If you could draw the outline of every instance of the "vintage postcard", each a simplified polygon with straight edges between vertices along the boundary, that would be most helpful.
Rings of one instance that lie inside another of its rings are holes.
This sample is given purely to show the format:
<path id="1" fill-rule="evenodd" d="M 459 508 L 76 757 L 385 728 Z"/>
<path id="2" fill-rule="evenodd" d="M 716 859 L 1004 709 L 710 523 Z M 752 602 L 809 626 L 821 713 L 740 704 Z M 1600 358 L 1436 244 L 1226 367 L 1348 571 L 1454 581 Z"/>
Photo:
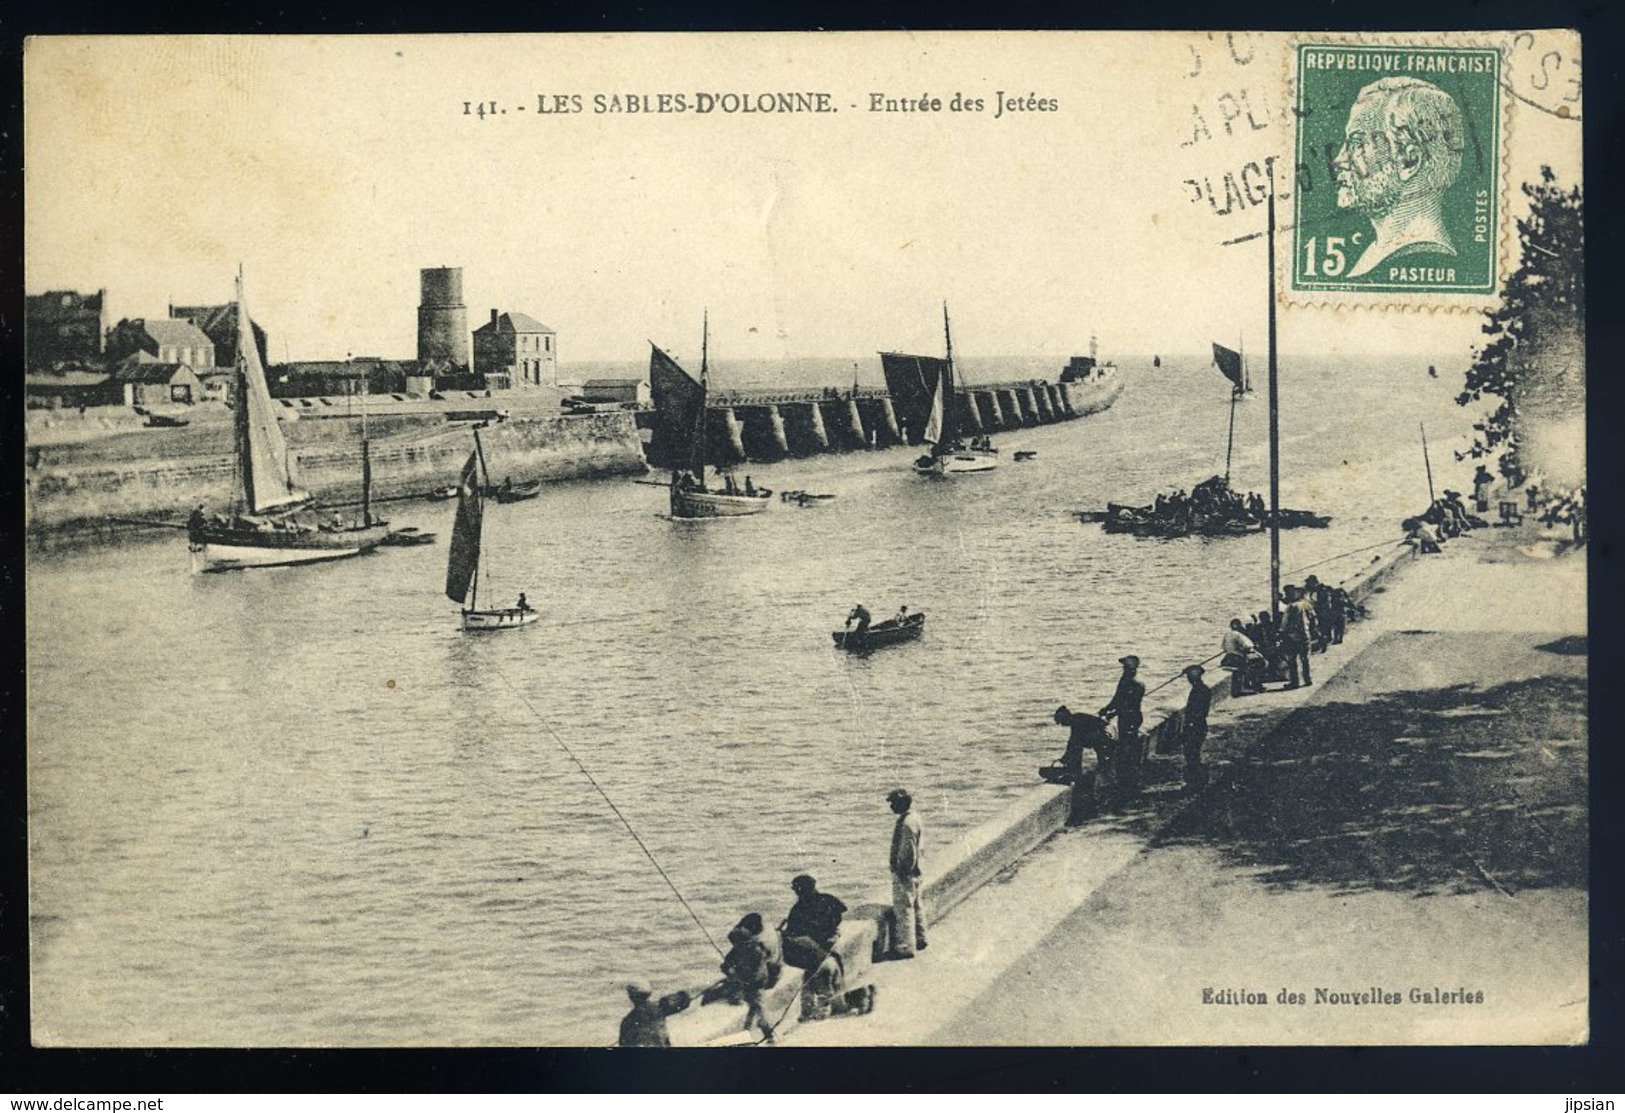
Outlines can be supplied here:
<path id="1" fill-rule="evenodd" d="M 1582 101 L 1579 35 L 1565 30 L 1412 33 L 980 33 L 37 37 L 25 49 L 30 1037 L 38 1047 L 812 1046 L 1584 1044 L 1590 1035 Z"/>

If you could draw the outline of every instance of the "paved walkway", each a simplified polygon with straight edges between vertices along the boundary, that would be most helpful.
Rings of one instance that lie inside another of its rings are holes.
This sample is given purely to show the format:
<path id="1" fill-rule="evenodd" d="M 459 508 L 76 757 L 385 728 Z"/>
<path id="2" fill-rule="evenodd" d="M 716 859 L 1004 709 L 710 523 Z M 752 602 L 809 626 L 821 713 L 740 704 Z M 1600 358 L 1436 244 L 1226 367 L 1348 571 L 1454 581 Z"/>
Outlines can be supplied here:
<path id="1" fill-rule="evenodd" d="M 1342 646 L 1314 658 L 1316 686 L 1236 701 L 1214 713 L 1209 751 L 1214 783 L 1197 799 L 1179 792 L 1177 758 L 1157 758 L 1143 806 L 1058 835 L 935 925 L 930 949 L 911 962 L 878 965 L 876 1012 L 797 1028 L 782 1041 L 788 1045 L 1565 1042 L 1584 1038 L 1587 1001 L 1584 551 L 1566 553 L 1534 531 L 1482 530 L 1399 572 Z M 1425 1003 L 1461 989 L 1485 994 L 1483 1004 Z M 1269 1005 L 1203 1004 L 1204 989 L 1214 1001 L 1261 993 Z M 1401 996 L 1398 1004 L 1358 1004 L 1372 989 Z M 1276 1003 L 1281 990 L 1306 996 L 1302 1006 Z"/>

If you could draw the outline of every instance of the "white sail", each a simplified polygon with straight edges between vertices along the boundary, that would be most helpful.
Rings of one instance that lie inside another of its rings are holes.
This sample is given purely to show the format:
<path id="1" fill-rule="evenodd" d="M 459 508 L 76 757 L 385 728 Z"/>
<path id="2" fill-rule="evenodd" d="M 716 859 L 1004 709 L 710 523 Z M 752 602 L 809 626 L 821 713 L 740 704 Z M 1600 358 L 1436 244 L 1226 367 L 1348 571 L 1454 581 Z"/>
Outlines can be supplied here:
<path id="1" fill-rule="evenodd" d="M 939 379 L 933 398 L 926 427 L 923 434 L 922 440 L 935 446 L 941 443 L 943 439 L 943 420 L 944 414 L 942 381 Z"/>
<path id="2" fill-rule="evenodd" d="M 239 427 L 242 433 L 239 446 L 241 478 L 246 506 L 250 513 L 259 514 L 308 502 L 312 497 L 296 485 L 285 439 L 278 422 L 253 334 L 250 315 L 244 298 L 242 275 L 238 273 L 236 310 L 239 380 Z"/>

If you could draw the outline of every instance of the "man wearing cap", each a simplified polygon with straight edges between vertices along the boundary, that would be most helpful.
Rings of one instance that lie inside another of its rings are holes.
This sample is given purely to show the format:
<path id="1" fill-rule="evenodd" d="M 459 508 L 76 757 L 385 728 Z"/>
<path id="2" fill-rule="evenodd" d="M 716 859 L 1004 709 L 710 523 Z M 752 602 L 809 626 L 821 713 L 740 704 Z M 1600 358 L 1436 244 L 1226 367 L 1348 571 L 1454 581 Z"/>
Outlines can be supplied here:
<path id="1" fill-rule="evenodd" d="M 1228 630 L 1222 639 L 1221 646 L 1222 655 L 1220 666 L 1232 671 L 1231 696 L 1236 697 L 1261 690 L 1265 660 L 1252 639 L 1248 637 L 1243 620 L 1239 616 L 1231 619 Z"/>
<path id="2" fill-rule="evenodd" d="M 887 800 L 897 819 L 894 827 L 890 853 L 894 920 L 892 946 L 889 957 L 895 959 L 912 959 L 917 948 L 923 950 L 927 944 L 920 894 L 922 870 L 922 826 L 918 815 L 912 811 L 912 798 L 907 790 L 898 787 L 888 794 Z"/>
<path id="3" fill-rule="evenodd" d="M 1330 643 L 1331 619 L 1331 590 L 1321 583 L 1316 575 L 1310 575 L 1305 582 L 1303 590 L 1304 598 L 1310 607 L 1315 619 L 1315 627 L 1312 647 L 1314 652 L 1324 652 Z"/>
<path id="4" fill-rule="evenodd" d="M 802 996 L 802 1019 L 826 1019 L 830 1014 L 834 1000 L 842 991 L 844 979 L 840 956 L 834 949 L 841 922 L 847 907 L 838 897 L 818 891 L 816 879 L 803 873 L 792 880 L 791 887 L 798 897 L 780 928 L 784 962 L 805 971 Z"/>
<path id="5" fill-rule="evenodd" d="M 850 637 L 858 643 L 862 642 L 871 623 L 871 612 L 860 602 L 855 604 L 846 619 L 845 626 L 850 629 L 855 621 L 858 625 L 851 632 Z"/>
<path id="6" fill-rule="evenodd" d="M 1281 645 L 1287 660 L 1289 676 L 1288 690 L 1311 684 L 1309 650 L 1315 635 L 1316 624 L 1311 603 L 1302 597 L 1299 587 L 1289 585 L 1283 589 L 1283 599 L 1286 604 L 1281 615 Z"/>
<path id="7" fill-rule="evenodd" d="M 1114 744 L 1103 719 L 1097 716 L 1073 711 L 1064 704 L 1055 710 L 1053 717 L 1056 724 L 1069 727 L 1069 739 L 1060 763 L 1072 788 L 1071 807 L 1068 823 L 1075 826 L 1085 821 L 1094 811 L 1093 785 L 1083 771 L 1083 756 L 1086 749 L 1096 751 L 1097 769 L 1102 767 L 1107 753 Z"/>
<path id="8" fill-rule="evenodd" d="M 1142 754 L 1139 732 L 1143 719 L 1142 704 L 1146 687 L 1135 678 L 1141 660 L 1131 653 L 1119 659 L 1123 669 L 1112 700 L 1098 712 L 1101 718 L 1108 720 L 1115 716 L 1118 724 L 1117 745 L 1101 752 L 1101 773 L 1107 790 L 1115 802 L 1132 796 L 1137 792 L 1139 767 Z"/>
<path id="9" fill-rule="evenodd" d="M 618 1042 L 620 1047 L 670 1047 L 671 1043 L 665 1018 L 686 1008 L 689 1003 L 688 994 L 681 992 L 654 1000 L 651 986 L 644 980 L 636 980 L 626 984 L 626 991 L 633 1007 L 621 1022 Z"/>
<path id="10" fill-rule="evenodd" d="M 1201 664 L 1192 664 L 1183 670 L 1190 686 L 1181 722 L 1181 738 L 1185 764 L 1184 783 L 1188 791 L 1198 791 L 1206 785 L 1207 775 L 1201 759 L 1201 749 L 1206 737 L 1211 700 L 1211 692 L 1203 678 L 1205 670 Z"/>

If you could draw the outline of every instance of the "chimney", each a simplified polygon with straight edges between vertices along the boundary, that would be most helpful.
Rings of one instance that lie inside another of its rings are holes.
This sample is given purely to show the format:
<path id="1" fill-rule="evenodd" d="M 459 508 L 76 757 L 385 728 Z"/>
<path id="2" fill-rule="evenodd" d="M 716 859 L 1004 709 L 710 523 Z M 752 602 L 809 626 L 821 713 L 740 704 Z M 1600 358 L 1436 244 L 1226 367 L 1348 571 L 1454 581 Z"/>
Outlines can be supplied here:
<path id="1" fill-rule="evenodd" d="M 499 316 L 498 308 L 491 308 L 491 324 L 493 328 L 497 325 Z"/>

